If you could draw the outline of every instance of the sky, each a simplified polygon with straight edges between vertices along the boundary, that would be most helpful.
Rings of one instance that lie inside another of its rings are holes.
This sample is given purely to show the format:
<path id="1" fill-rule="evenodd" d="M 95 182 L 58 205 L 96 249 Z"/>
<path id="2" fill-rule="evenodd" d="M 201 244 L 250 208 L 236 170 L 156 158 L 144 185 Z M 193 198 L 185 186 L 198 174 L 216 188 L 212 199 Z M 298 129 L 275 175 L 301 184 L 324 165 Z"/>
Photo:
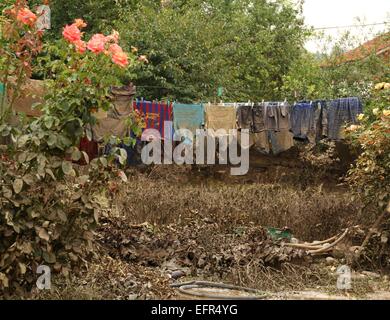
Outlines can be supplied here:
<path id="1" fill-rule="evenodd" d="M 385 22 L 390 22 L 390 0 L 305 0 L 304 9 L 304 15 L 306 24 L 317 28 L 356 25 L 360 23 L 355 18 L 360 18 L 364 24 L 380 23 Z M 339 38 L 341 33 L 346 31 L 350 31 L 352 35 L 357 37 L 362 41 L 371 39 L 379 32 L 389 30 L 390 25 L 375 26 L 354 28 L 332 29 L 322 31 L 326 36 L 330 36 L 334 39 Z M 310 40 L 306 45 L 307 49 L 312 52 L 319 51 L 324 42 L 316 40 Z"/>

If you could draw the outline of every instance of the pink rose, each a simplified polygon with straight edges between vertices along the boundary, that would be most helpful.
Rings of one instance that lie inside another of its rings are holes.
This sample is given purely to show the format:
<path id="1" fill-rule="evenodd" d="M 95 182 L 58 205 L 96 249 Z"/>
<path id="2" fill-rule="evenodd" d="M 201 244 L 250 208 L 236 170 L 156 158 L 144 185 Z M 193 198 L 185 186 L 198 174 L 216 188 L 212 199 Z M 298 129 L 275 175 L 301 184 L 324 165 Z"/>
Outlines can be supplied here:
<path id="1" fill-rule="evenodd" d="M 128 59 L 128 58 L 127 54 L 122 51 L 123 52 L 116 52 L 112 54 L 112 61 L 116 64 L 121 67 L 125 67 L 129 64 Z"/>
<path id="2" fill-rule="evenodd" d="M 95 34 L 90 40 L 87 45 L 88 50 L 89 50 L 95 53 L 100 53 L 104 51 L 105 49 L 105 45 L 107 41 L 107 38 L 102 34 Z"/>
<path id="3" fill-rule="evenodd" d="M 118 45 L 117 44 L 114 44 L 110 45 L 109 49 L 109 53 L 114 54 L 119 53 L 123 53 L 123 49 Z"/>
<path id="4" fill-rule="evenodd" d="M 86 48 L 87 46 L 85 42 L 81 40 L 77 40 L 79 41 L 75 41 L 74 44 L 76 48 L 77 52 L 81 53 L 82 54 L 86 52 Z"/>
<path id="5" fill-rule="evenodd" d="M 19 10 L 17 14 L 17 20 L 21 22 L 26 25 L 33 26 L 37 19 L 37 16 L 27 8 L 23 8 Z"/>
<path id="6" fill-rule="evenodd" d="M 65 26 L 62 34 L 65 39 L 71 43 L 73 43 L 81 40 L 81 33 L 78 27 L 74 24 L 70 25 L 67 25 Z"/>
<path id="7" fill-rule="evenodd" d="M 126 67 L 129 64 L 127 55 L 120 46 L 116 44 L 111 44 L 113 45 L 110 45 L 108 52 L 111 56 L 113 62 L 118 65 L 122 67 Z"/>

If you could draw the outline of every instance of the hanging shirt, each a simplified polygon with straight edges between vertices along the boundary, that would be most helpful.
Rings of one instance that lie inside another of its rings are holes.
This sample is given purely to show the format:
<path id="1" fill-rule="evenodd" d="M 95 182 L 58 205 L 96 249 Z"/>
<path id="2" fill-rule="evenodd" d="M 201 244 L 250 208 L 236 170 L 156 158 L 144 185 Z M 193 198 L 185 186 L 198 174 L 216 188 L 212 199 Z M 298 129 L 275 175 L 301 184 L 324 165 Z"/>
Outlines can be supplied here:
<path id="1" fill-rule="evenodd" d="M 107 138 L 114 136 L 118 138 L 124 138 L 130 136 L 130 131 L 124 119 L 119 119 L 108 117 L 103 119 L 98 119 L 96 125 L 92 127 L 93 137 L 94 141 L 101 143 Z"/>
<path id="2" fill-rule="evenodd" d="M 276 131 L 279 129 L 279 115 L 278 108 L 279 104 L 276 102 L 267 102 L 264 104 L 265 120 L 265 126 L 267 130 L 271 130 Z"/>
<path id="3" fill-rule="evenodd" d="M 252 127 L 253 122 L 252 107 L 251 105 L 242 105 L 237 108 L 237 116 L 238 128 L 241 129 L 251 129 Z"/>
<path id="4" fill-rule="evenodd" d="M 290 112 L 290 105 L 286 102 L 282 102 L 284 103 L 278 103 L 277 109 L 278 125 L 278 131 L 286 130 L 290 130 L 291 129 Z"/>
<path id="5" fill-rule="evenodd" d="M 259 133 L 266 130 L 265 120 L 266 114 L 265 116 L 265 111 L 266 111 L 263 103 L 259 104 L 256 104 L 254 105 L 252 110 L 253 122 L 253 132 L 255 133 Z"/>
<path id="6" fill-rule="evenodd" d="M 226 134 L 229 134 L 231 130 L 236 128 L 236 111 L 234 107 L 228 106 L 206 105 L 205 109 L 206 115 L 206 125 L 207 129 L 211 129 L 217 131 L 221 129 L 225 130 Z"/>
<path id="7" fill-rule="evenodd" d="M 164 122 L 168 121 L 172 121 L 173 107 L 171 103 L 170 104 L 158 102 L 142 101 L 134 101 L 134 109 L 140 111 L 144 115 L 145 119 L 145 129 L 155 129 L 159 131 L 163 139 L 165 137 L 164 126 Z"/>
<path id="8" fill-rule="evenodd" d="M 348 98 L 344 98 L 336 99 L 332 101 L 328 112 L 328 134 L 329 138 L 334 140 L 338 140 L 342 139 L 342 127 L 347 124 L 358 124 L 357 116 L 363 112 L 363 108 L 362 103 L 360 99 L 356 97 L 350 97 Z"/>
<path id="9" fill-rule="evenodd" d="M 328 136 L 328 113 L 329 105 L 328 101 L 324 100 L 317 100 L 313 102 L 315 116 L 316 134 L 316 140 L 318 141 Z"/>
<path id="10" fill-rule="evenodd" d="M 278 131 L 269 131 L 269 137 L 270 143 L 272 147 L 272 154 L 277 155 L 290 149 L 294 146 L 293 135 L 289 130 L 282 130 Z"/>
<path id="11" fill-rule="evenodd" d="M 203 105 L 199 104 L 181 104 L 175 103 L 173 106 L 173 114 L 174 130 L 176 131 L 180 129 L 187 129 L 191 131 L 195 136 L 196 130 L 201 128 L 204 124 L 205 119 L 204 118 L 204 109 Z"/>

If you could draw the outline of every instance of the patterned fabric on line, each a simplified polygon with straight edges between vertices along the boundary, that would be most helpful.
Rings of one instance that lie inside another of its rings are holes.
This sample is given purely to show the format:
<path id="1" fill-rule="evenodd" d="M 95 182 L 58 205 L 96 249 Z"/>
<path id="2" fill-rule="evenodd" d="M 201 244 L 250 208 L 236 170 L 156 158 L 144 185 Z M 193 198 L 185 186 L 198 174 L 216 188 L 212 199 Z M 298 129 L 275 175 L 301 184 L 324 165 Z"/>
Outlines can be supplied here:
<path id="1" fill-rule="evenodd" d="M 363 112 L 363 108 L 362 103 L 360 99 L 355 97 L 350 97 L 348 98 L 343 98 L 337 99 L 332 101 L 328 113 L 328 121 L 329 127 L 328 131 L 329 138 L 335 140 L 339 140 L 343 138 L 342 127 L 347 124 L 358 124 L 357 116 Z"/>
<path id="2" fill-rule="evenodd" d="M 165 137 L 164 122 L 168 121 L 172 121 L 173 109 L 172 104 L 163 103 L 146 101 L 134 101 L 134 109 L 137 110 L 143 114 L 145 118 L 145 126 L 144 130 L 147 129 L 155 129 L 159 131 L 163 139 Z"/>

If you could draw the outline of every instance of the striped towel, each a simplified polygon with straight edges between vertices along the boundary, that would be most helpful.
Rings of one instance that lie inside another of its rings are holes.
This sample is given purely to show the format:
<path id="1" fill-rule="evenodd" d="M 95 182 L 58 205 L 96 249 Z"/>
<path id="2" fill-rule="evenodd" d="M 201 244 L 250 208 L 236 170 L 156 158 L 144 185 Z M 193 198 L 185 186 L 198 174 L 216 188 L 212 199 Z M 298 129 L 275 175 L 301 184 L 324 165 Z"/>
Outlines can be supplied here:
<path id="1" fill-rule="evenodd" d="M 134 101 L 133 106 L 134 106 L 134 110 L 138 110 L 141 114 L 143 114 L 145 118 L 145 124 L 144 130 L 149 129 L 155 129 L 159 131 L 163 139 L 165 137 L 164 122 L 167 121 L 172 121 L 173 117 L 173 108 L 172 103 L 167 104 L 167 103 L 158 102 L 142 101 Z"/>

